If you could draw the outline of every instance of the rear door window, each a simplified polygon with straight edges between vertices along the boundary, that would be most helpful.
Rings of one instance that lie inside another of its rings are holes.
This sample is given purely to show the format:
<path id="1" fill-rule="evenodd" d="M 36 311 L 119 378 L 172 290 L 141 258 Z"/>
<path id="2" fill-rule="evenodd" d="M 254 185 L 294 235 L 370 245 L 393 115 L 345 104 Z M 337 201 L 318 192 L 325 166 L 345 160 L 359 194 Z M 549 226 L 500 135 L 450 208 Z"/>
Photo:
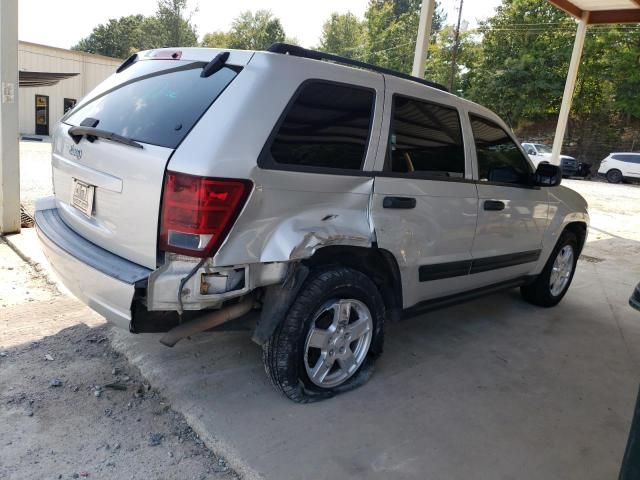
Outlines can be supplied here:
<path id="1" fill-rule="evenodd" d="M 452 178 L 463 178 L 465 171 L 465 160 L 463 140 L 459 116 L 456 109 L 398 95 L 393 96 L 393 115 L 390 134 L 390 148 L 386 159 L 385 171 L 410 175 L 419 174 Z"/>
<path id="2" fill-rule="evenodd" d="M 314 80 L 303 85 L 278 126 L 272 142 L 263 153 L 261 164 L 270 167 L 307 171 L 316 171 L 325 169 L 342 170 L 361 170 L 365 159 L 371 127 L 375 97 L 375 90 L 324 81 Z"/>
<path id="3" fill-rule="evenodd" d="M 238 74 L 237 69 L 226 66 L 207 78 L 200 77 L 204 62 L 150 60 L 137 62 L 122 72 L 110 77 L 109 82 L 121 75 L 124 81 L 104 91 L 75 108 L 63 121 L 71 125 L 80 125 L 87 117 L 98 120 L 97 128 L 115 133 L 137 141 L 175 149 L 199 119 L 221 93 Z"/>
<path id="4" fill-rule="evenodd" d="M 640 164 L 640 154 L 619 154 L 611 156 L 613 159 L 625 162 L 630 163 Z"/>

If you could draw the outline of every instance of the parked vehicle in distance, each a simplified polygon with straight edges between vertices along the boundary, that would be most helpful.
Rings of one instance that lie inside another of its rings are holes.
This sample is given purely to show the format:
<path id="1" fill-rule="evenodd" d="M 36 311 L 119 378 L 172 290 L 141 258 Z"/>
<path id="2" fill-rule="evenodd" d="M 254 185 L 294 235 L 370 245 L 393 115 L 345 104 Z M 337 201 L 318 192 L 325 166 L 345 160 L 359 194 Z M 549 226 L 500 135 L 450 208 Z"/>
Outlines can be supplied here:
<path id="1" fill-rule="evenodd" d="M 619 183 L 625 180 L 635 180 L 640 179 L 640 153 L 626 152 L 610 153 L 605 159 L 603 159 L 598 170 L 598 174 L 606 177 L 608 183 Z"/>
<path id="2" fill-rule="evenodd" d="M 382 353 L 385 321 L 502 289 L 520 287 L 525 301 L 545 307 L 555 306 L 569 289 L 588 230 L 587 202 L 577 193 L 562 186 L 559 167 L 545 163 L 534 167 L 504 122 L 490 110 L 449 93 L 440 85 L 362 63 L 285 44 L 276 44 L 268 51 L 239 51 L 201 48 L 161 49 L 137 53 L 62 118 L 54 133 L 52 160 L 55 195 L 38 203 L 35 218 L 41 245 L 55 271 L 74 294 L 110 321 L 136 333 L 164 329 L 163 343 L 171 346 L 184 337 L 248 315 L 258 316 L 252 339 L 262 347 L 265 369 L 277 390 L 298 403 L 319 400 L 360 385 L 369 377 L 374 359 Z M 188 320 L 188 312 L 203 314 Z"/>
<path id="3" fill-rule="evenodd" d="M 584 162 L 578 162 L 578 170 L 576 174 L 576 176 L 581 177 L 585 179 L 591 179 L 592 177 L 592 171 L 591 173 L 592 164 Z"/>
<path id="4" fill-rule="evenodd" d="M 522 146 L 535 166 L 543 162 L 551 163 L 552 148 L 544 144 L 524 142 Z M 560 166 L 562 170 L 562 176 L 565 177 L 576 176 L 581 172 L 577 160 L 573 157 L 565 155 L 560 155 Z"/>
<path id="5" fill-rule="evenodd" d="M 635 309 L 640 311 L 640 282 L 635 288 L 635 289 L 632 295 L 629 300 L 629 304 Z"/>

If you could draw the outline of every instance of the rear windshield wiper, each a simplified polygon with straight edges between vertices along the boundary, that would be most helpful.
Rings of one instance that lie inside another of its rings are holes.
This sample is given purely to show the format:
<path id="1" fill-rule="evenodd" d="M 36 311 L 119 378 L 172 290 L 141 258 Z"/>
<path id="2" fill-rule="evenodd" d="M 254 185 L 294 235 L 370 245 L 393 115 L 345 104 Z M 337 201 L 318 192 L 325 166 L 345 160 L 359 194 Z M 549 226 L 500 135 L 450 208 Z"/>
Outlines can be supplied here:
<path id="1" fill-rule="evenodd" d="M 143 145 L 131 139 L 115 133 L 93 127 L 85 126 L 74 126 L 68 129 L 68 133 L 77 145 L 84 135 L 86 136 L 88 141 L 92 142 L 97 138 L 102 138 L 133 147 L 142 149 Z"/>

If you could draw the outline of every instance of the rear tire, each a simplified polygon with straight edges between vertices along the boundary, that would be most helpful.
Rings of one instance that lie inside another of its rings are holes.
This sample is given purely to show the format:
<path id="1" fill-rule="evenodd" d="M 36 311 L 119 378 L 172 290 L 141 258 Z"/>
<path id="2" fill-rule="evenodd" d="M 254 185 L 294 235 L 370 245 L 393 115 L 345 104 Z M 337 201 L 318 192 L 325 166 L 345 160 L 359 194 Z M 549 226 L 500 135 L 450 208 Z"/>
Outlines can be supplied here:
<path id="1" fill-rule="evenodd" d="M 608 182 L 616 184 L 621 182 L 623 180 L 623 176 L 621 171 L 617 169 L 612 169 L 607 172 L 606 177 Z"/>
<path id="2" fill-rule="evenodd" d="M 263 348 L 263 361 L 267 375 L 276 389 L 295 402 L 306 403 L 325 399 L 357 387 L 366 382 L 372 373 L 374 360 L 382 351 L 385 308 L 381 294 L 373 282 L 361 272 L 349 268 L 339 267 L 331 269 L 312 272 L 305 282 L 286 316 Z"/>
<path id="3" fill-rule="evenodd" d="M 568 290 L 573 278 L 576 267 L 578 255 L 578 243 L 576 235 L 572 232 L 568 231 L 564 231 L 560 237 L 543 270 L 532 283 L 521 287 L 521 293 L 524 299 L 530 303 L 544 307 L 551 307 L 557 305 L 562 299 Z"/>

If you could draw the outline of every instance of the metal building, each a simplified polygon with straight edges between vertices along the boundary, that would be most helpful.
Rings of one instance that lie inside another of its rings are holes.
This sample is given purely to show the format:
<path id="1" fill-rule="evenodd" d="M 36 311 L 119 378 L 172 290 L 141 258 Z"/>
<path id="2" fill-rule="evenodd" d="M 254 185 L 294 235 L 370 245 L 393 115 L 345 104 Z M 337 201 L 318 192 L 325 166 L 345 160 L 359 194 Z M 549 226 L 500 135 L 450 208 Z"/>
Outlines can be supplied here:
<path id="1" fill-rule="evenodd" d="M 21 135 L 49 135 L 53 126 L 64 113 L 100 82 L 113 73 L 122 60 L 109 57 L 64 49 L 21 41 L 18 45 L 19 91 L 19 131 Z"/>

